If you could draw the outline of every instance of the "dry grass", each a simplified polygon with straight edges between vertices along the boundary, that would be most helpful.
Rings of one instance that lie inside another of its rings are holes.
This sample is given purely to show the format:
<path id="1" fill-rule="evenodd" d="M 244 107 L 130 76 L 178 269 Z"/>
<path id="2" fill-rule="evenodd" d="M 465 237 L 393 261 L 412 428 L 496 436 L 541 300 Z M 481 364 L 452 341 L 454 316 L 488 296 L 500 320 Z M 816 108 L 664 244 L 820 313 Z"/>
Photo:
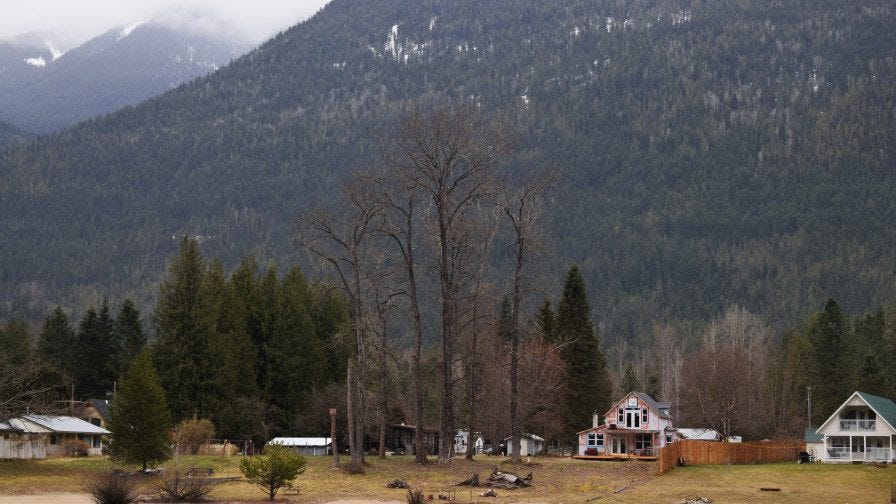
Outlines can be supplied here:
<path id="1" fill-rule="evenodd" d="M 592 502 L 678 503 L 684 497 L 710 497 L 715 503 L 738 502 L 886 502 L 892 485 L 896 482 L 896 468 L 877 469 L 867 466 L 775 464 L 752 466 L 711 466 L 679 468 L 662 477 L 655 476 L 656 464 L 641 462 L 601 462 L 564 459 L 537 459 L 536 465 L 512 467 L 501 463 L 503 459 L 480 456 L 473 461 L 456 460 L 448 464 L 416 465 L 411 457 L 395 457 L 384 460 L 369 457 L 367 471 L 364 476 L 350 476 L 330 467 L 330 457 L 309 457 L 307 469 L 297 480 L 298 492 L 280 493 L 277 500 L 304 503 L 368 500 L 405 502 L 406 490 L 385 488 L 386 481 L 402 478 L 428 495 L 447 494 L 462 502 L 514 503 L 518 502 L 559 503 L 581 502 L 600 497 Z M 51 459 L 39 461 L 0 461 L 0 494 L 20 494 L 81 491 L 83 474 L 111 467 L 111 463 L 103 458 L 86 459 Z M 483 490 L 452 486 L 476 472 L 484 479 L 496 467 L 523 475 L 533 471 L 534 483 L 532 488 L 512 491 L 498 490 L 499 498 L 478 497 Z M 263 502 L 265 496 L 260 490 L 244 482 L 219 484 L 211 494 L 218 502 Z M 212 467 L 216 476 L 239 476 L 238 457 L 192 456 L 180 458 L 180 467 Z M 759 487 L 779 487 L 781 492 L 760 492 Z M 173 460 L 167 466 L 173 469 Z"/>

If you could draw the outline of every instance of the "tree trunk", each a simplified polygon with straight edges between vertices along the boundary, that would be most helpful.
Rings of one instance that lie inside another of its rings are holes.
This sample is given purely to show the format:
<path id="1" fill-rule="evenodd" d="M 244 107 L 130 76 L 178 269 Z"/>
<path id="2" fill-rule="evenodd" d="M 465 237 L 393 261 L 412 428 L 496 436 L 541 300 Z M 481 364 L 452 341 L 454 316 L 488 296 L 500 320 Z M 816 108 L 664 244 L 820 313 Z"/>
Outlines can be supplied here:
<path id="1" fill-rule="evenodd" d="M 352 380 L 353 374 L 352 367 L 353 369 L 352 359 L 350 358 L 347 365 L 346 386 L 347 416 L 348 438 L 350 456 L 354 462 L 354 459 L 356 451 L 355 440 L 355 417 L 353 399 L 353 389 L 354 385 Z"/>
<path id="2" fill-rule="evenodd" d="M 522 269 L 524 262 L 525 240 L 523 236 L 518 236 L 514 281 L 514 287 L 512 317 L 512 324 L 510 380 L 511 390 L 510 418 L 511 428 L 511 462 L 520 463 L 520 431 L 518 415 L 518 355 L 520 339 L 519 332 L 519 321 L 522 275 Z"/>
<path id="3" fill-rule="evenodd" d="M 339 467 L 340 465 L 339 455 L 336 438 L 336 409 L 330 409 L 331 423 L 330 433 L 331 439 L 331 449 L 333 457 L 333 467 Z"/>
<path id="4" fill-rule="evenodd" d="M 452 375 L 454 327 L 454 302 L 453 283 L 449 269 L 448 230 L 446 224 L 446 216 L 441 215 L 445 208 L 444 202 L 440 202 L 437 207 L 439 213 L 440 253 L 440 268 L 442 323 L 442 393 L 440 415 L 438 460 L 443 463 L 450 459 L 453 446 L 454 433 L 453 428 L 453 382 Z"/>
<path id="5" fill-rule="evenodd" d="M 378 458 L 383 459 L 386 457 L 386 446 L 385 442 L 388 404 L 387 385 L 387 368 L 386 364 L 387 356 L 387 348 L 386 325 L 385 320 L 381 317 L 381 344 L 380 367 L 380 404 L 379 427 L 379 443 Z"/>

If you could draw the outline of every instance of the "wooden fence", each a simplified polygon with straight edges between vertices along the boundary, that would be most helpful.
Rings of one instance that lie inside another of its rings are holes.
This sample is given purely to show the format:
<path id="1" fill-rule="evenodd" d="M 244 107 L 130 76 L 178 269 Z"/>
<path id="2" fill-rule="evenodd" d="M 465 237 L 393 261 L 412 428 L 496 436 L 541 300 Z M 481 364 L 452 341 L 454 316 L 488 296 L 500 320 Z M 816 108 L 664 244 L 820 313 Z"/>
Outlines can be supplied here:
<path id="1" fill-rule="evenodd" d="M 659 450 L 658 463 L 658 471 L 659 475 L 665 474 L 678 466 L 680 461 L 687 465 L 734 465 L 768 463 L 791 461 L 797 462 L 800 452 L 805 451 L 805 442 L 801 440 L 778 440 L 755 442 L 735 443 L 688 440 L 682 440 L 673 443 Z"/>

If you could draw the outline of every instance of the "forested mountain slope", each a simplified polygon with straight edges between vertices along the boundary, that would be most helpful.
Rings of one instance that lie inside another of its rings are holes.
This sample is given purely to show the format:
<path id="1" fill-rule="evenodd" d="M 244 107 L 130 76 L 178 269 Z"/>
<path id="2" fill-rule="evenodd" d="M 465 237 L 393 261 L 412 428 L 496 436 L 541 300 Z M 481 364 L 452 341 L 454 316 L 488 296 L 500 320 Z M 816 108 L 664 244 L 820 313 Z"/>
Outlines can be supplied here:
<path id="1" fill-rule="evenodd" d="M 204 253 L 233 265 L 244 253 L 284 263 L 296 260 L 289 234 L 292 216 L 312 202 L 331 198 L 337 183 L 352 167 L 369 163 L 377 136 L 417 102 L 432 104 L 460 98 L 476 100 L 486 111 L 507 114 L 521 129 L 522 145 L 514 165 L 559 166 L 565 173 L 552 205 L 548 256 L 559 272 L 572 260 L 580 263 L 605 338 L 630 337 L 652 319 L 706 320 L 737 302 L 779 324 L 799 319 L 832 295 L 854 312 L 891 298 L 896 282 L 896 178 L 893 168 L 896 131 L 896 5 L 882 1 L 757 0 L 720 2 L 567 0 L 555 2 L 476 0 L 453 1 L 335 0 L 314 16 L 217 72 L 136 106 L 0 155 L 0 280 L 4 313 L 43 314 L 46 304 L 71 304 L 106 293 L 149 299 L 181 234 L 200 236 Z"/>
<path id="2" fill-rule="evenodd" d="M 183 27 L 173 28 L 157 22 L 146 22 L 111 30 L 67 51 L 56 48 L 52 42 L 44 42 L 38 33 L 13 42 L 0 43 L 0 120 L 9 122 L 24 130 L 43 133 L 62 129 L 84 119 L 101 115 L 159 94 L 197 76 L 203 76 L 227 64 L 234 58 L 245 52 L 243 45 L 222 37 L 192 32 Z"/>

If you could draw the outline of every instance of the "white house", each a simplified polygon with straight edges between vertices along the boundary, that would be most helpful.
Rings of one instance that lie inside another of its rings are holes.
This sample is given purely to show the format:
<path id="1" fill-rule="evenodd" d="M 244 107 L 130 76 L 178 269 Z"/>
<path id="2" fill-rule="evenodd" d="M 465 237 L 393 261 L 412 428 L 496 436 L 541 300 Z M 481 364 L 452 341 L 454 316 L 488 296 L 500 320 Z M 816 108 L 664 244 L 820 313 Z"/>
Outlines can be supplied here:
<path id="1" fill-rule="evenodd" d="M 6 430 L 3 433 L 3 458 L 43 458 L 48 455 L 66 456 L 83 447 L 87 455 L 101 455 L 103 446 L 103 436 L 111 434 L 108 430 L 71 416 L 25 415 L 25 416 L 11 419 L 2 424 Z"/>
<path id="2" fill-rule="evenodd" d="M 592 427 L 579 432 L 578 457 L 589 458 L 653 458 L 657 456 L 657 450 L 676 440 L 677 434 L 669 414 L 670 403 L 659 403 L 643 392 L 631 392 L 611 406 L 604 416 L 604 424 L 599 423 L 600 415 L 594 414 Z"/>
<path id="3" fill-rule="evenodd" d="M 459 455 L 467 453 L 468 448 L 467 444 L 468 442 L 469 430 L 457 430 L 454 437 L 454 452 Z M 479 433 L 474 433 L 473 438 L 473 442 L 474 454 L 481 453 L 484 447 L 484 441 L 482 435 Z"/>
<path id="4" fill-rule="evenodd" d="M 542 437 L 529 433 L 522 433 L 520 439 L 520 456 L 528 456 L 537 455 L 542 452 L 545 446 L 545 441 Z M 505 455 L 510 455 L 510 450 L 511 438 L 507 437 L 503 441 Z"/>
<path id="5" fill-rule="evenodd" d="M 896 405 L 889 399 L 862 392 L 856 391 L 816 430 L 816 434 L 822 436 L 822 450 L 818 459 L 825 462 L 882 461 L 896 461 L 894 454 L 894 437 L 896 433 Z"/>
<path id="6" fill-rule="evenodd" d="M 277 437 L 271 440 L 269 444 L 277 444 L 294 449 L 299 455 L 326 455 L 331 454 L 330 448 L 331 446 L 331 438 L 323 437 Z"/>

